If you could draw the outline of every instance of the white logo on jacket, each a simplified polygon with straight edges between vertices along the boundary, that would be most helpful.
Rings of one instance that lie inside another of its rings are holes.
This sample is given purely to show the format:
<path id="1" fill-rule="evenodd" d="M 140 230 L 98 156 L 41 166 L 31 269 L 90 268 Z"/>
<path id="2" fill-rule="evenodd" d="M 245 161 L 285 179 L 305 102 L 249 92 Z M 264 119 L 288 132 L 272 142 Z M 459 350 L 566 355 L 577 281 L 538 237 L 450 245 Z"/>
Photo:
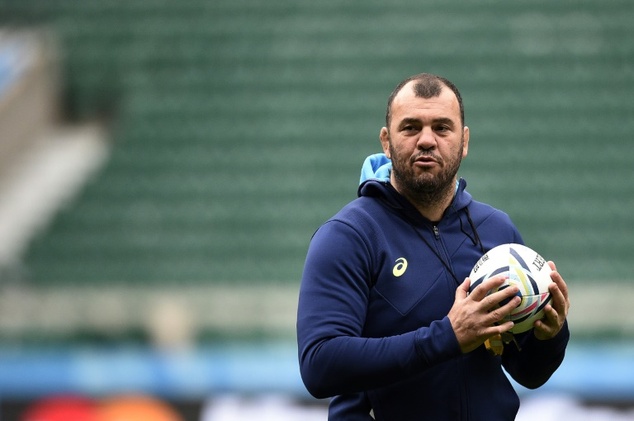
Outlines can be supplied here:
<path id="1" fill-rule="evenodd" d="M 407 269 L 408 263 L 406 259 L 402 257 L 400 257 L 394 262 L 396 263 L 394 267 L 393 268 L 393 272 L 392 272 L 395 277 L 399 277 L 403 275 Z"/>

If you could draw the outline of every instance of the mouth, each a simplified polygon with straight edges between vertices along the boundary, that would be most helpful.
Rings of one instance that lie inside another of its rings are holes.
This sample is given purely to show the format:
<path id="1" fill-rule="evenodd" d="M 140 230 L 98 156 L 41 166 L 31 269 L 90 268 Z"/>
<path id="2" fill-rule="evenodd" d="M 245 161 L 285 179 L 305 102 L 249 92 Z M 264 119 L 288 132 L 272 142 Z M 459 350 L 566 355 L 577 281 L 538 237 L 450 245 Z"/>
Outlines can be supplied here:
<path id="1" fill-rule="evenodd" d="M 415 159 L 414 160 L 413 164 L 416 166 L 426 167 L 433 166 L 439 164 L 439 161 L 432 156 L 426 155 L 424 156 L 420 156 Z"/>

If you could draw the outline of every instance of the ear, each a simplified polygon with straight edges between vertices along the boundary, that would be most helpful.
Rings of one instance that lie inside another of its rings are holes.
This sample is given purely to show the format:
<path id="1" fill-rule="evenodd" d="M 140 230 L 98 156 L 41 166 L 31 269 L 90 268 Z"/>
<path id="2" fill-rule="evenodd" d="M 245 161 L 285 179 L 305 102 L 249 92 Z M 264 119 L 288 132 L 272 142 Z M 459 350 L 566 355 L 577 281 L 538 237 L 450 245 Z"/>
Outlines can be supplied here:
<path id="1" fill-rule="evenodd" d="M 466 157 L 468 153 L 469 139 L 470 134 L 468 126 L 464 126 L 463 129 L 463 138 L 464 142 L 463 147 L 463 152 L 462 157 L 464 158 Z"/>
<path id="2" fill-rule="evenodd" d="M 390 152 L 390 137 L 388 129 L 385 127 L 383 127 L 380 132 L 380 139 L 382 148 L 384 153 L 387 157 L 387 158 L 391 159 Z"/>

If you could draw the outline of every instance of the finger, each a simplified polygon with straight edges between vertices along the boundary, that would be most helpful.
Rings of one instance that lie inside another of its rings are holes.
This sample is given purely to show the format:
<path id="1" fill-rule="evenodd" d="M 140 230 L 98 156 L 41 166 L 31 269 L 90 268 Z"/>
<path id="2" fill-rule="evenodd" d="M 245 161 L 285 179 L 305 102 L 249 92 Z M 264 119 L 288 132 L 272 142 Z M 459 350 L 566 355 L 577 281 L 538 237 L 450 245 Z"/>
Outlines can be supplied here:
<path id="1" fill-rule="evenodd" d="M 456 290 L 456 299 L 462 299 L 466 298 L 469 293 L 469 290 L 471 282 L 470 278 L 467 277 L 463 282 Z"/>
<path id="2" fill-rule="evenodd" d="M 562 323 L 561 324 L 557 313 L 551 306 L 547 306 L 544 311 L 544 317 L 534 323 L 535 334 L 537 338 L 542 340 L 551 338 L 555 336 L 559 331 L 561 329 Z"/>
<path id="3" fill-rule="evenodd" d="M 551 294 L 552 300 L 550 305 L 554 308 L 557 313 L 561 314 L 565 318 L 567 314 L 568 304 L 566 298 L 560 289 L 557 285 L 553 283 L 553 284 L 549 285 L 549 293 Z"/>
<path id="4" fill-rule="evenodd" d="M 552 271 L 557 271 L 555 263 L 553 261 L 549 261 L 547 262 Z"/>
<path id="5" fill-rule="evenodd" d="M 561 290 L 558 285 L 554 282 L 548 285 L 548 291 L 552 297 L 552 301 L 555 302 L 560 301 L 558 302 L 562 303 L 566 300 Z"/>
<path id="6" fill-rule="evenodd" d="M 544 309 L 543 316 L 541 320 L 545 323 L 550 325 L 554 325 L 558 323 L 559 316 L 559 312 L 551 305 L 547 305 Z"/>
<path id="7" fill-rule="evenodd" d="M 533 326 L 534 328 L 534 333 L 537 338 L 543 340 L 551 338 L 554 336 L 554 329 L 549 326 L 544 320 L 536 320 Z"/>
<path id="8" fill-rule="evenodd" d="M 506 320 L 508 321 L 500 321 L 499 323 L 492 325 L 487 328 L 483 330 L 483 337 L 488 338 L 494 335 L 501 334 L 509 331 L 515 326 L 514 322 Z"/>
<path id="9" fill-rule="evenodd" d="M 488 295 L 481 301 L 483 306 L 488 310 L 500 307 L 506 307 L 510 305 L 509 312 L 519 305 L 520 298 L 519 293 L 519 288 L 515 285 L 511 285 Z M 513 306 L 513 298 L 518 298 Z"/>
<path id="10" fill-rule="evenodd" d="M 511 330 L 515 325 L 513 321 L 506 321 L 504 322 L 499 324 L 495 326 L 494 327 L 496 331 L 495 334 L 500 334 Z"/>
<path id="11" fill-rule="evenodd" d="M 550 274 L 551 279 L 558 287 L 561 291 L 567 302 L 568 299 L 568 287 L 566 283 L 561 275 L 556 269 L 554 262 L 550 261 L 548 263 L 552 270 Z"/>
<path id="12" fill-rule="evenodd" d="M 499 287 L 504 284 L 504 283 L 508 277 L 506 274 L 500 274 L 487 279 L 480 284 L 472 291 L 470 295 L 472 299 L 476 301 L 480 301 L 487 296 L 491 290 Z"/>
<path id="13" fill-rule="evenodd" d="M 542 318 L 539 320 L 541 323 L 558 330 L 563 323 L 562 322 L 565 318 L 556 308 L 549 304 L 544 309 Z"/>
<path id="14" fill-rule="evenodd" d="M 563 278 L 558 272 L 554 271 L 550 274 L 551 279 L 557 286 L 567 301 L 568 295 L 568 289 L 567 285 L 563 279 Z"/>
<path id="15" fill-rule="evenodd" d="M 499 324 L 506 320 L 515 308 L 520 304 L 521 300 L 520 296 L 514 296 L 509 299 L 508 302 L 503 305 L 498 305 L 488 311 L 487 324 Z"/>

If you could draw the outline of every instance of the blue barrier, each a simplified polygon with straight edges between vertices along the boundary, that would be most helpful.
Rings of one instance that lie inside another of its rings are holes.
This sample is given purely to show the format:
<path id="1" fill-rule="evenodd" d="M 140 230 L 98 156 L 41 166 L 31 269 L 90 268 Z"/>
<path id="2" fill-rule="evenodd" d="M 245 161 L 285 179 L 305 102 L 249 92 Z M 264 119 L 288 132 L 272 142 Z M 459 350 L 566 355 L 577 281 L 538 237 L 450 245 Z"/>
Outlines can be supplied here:
<path id="1" fill-rule="evenodd" d="M 277 392 L 302 398 L 308 396 L 300 380 L 295 343 L 232 343 L 207 346 L 179 352 L 163 352 L 142 347 L 81 348 L 34 349 L 0 348 L 0 399 L 27 399 L 50 394 L 78 393 L 96 396 L 132 392 L 142 392 L 173 399 L 203 399 L 215 394 L 226 393 L 255 394 L 259 392 Z M 634 342 L 613 343 L 571 344 L 563 364 L 546 385 L 536 391 L 528 391 L 516 385 L 521 396 L 530 393 L 562 393 L 576 396 L 582 399 L 609 401 L 634 401 Z"/>

